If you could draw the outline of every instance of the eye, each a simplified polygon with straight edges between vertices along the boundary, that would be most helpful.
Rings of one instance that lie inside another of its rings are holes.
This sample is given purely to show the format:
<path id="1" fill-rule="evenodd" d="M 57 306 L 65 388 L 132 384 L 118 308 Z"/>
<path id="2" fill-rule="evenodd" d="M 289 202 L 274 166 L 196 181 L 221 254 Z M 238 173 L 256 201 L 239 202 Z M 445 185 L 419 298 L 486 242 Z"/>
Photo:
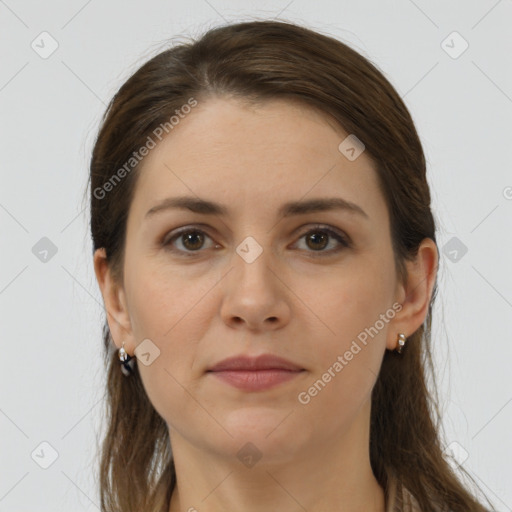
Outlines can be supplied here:
<path id="1" fill-rule="evenodd" d="M 194 255 L 189 253 L 199 252 L 204 245 L 205 238 L 212 240 L 203 230 L 192 227 L 186 227 L 173 234 L 173 236 L 164 238 L 162 244 L 166 249 L 183 253 L 187 256 Z M 182 248 L 173 246 L 175 241 L 181 244 Z M 214 247 L 218 247 L 218 245 L 213 244 Z"/>
<path id="2" fill-rule="evenodd" d="M 342 248 L 346 248 L 350 247 L 350 244 L 346 238 L 338 232 L 324 226 L 318 225 L 309 230 L 300 237 L 301 239 L 305 238 L 306 246 L 311 250 L 307 252 L 317 253 L 321 254 L 311 254 L 315 257 L 339 252 Z M 335 248 L 328 250 L 324 250 L 329 244 L 329 238 L 332 243 L 333 238 L 337 243 L 331 244 Z"/>

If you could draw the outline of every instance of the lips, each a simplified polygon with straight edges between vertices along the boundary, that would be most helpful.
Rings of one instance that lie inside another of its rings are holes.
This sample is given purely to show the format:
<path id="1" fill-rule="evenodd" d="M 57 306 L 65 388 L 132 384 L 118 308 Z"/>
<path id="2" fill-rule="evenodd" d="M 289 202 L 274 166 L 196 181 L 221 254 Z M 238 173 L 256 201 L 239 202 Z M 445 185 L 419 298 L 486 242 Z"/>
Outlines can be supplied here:
<path id="1" fill-rule="evenodd" d="M 289 361 L 280 357 L 269 354 L 265 354 L 257 357 L 251 357 L 243 355 L 225 359 L 216 364 L 208 370 L 213 372 L 226 371 L 251 371 L 274 370 L 300 371 L 304 369 Z"/>
<path id="2" fill-rule="evenodd" d="M 306 370 L 299 366 L 283 358 L 269 354 L 265 354 L 257 357 L 237 356 L 226 359 L 216 364 L 206 372 L 231 386 L 232 386 L 244 391 L 249 391 L 253 392 L 266 390 L 293 379 Z"/>

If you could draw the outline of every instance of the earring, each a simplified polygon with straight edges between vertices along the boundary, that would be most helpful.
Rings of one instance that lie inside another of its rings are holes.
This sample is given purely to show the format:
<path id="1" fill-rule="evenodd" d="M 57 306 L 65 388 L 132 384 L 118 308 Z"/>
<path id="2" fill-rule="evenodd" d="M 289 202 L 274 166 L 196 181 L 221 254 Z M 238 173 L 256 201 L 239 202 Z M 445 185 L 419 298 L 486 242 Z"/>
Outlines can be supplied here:
<path id="1" fill-rule="evenodd" d="M 134 358 L 127 354 L 126 350 L 124 348 L 124 341 L 121 347 L 118 352 L 118 356 L 121 364 L 121 370 L 124 375 L 127 376 L 131 375 L 133 372 L 134 362 Z"/>
<path id="2" fill-rule="evenodd" d="M 396 350 L 400 355 L 402 352 L 402 350 L 407 340 L 404 334 L 403 333 L 399 333 L 401 334 L 398 334 L 398 340 L 397 338 L 398 344 L 398 346 Z"/>

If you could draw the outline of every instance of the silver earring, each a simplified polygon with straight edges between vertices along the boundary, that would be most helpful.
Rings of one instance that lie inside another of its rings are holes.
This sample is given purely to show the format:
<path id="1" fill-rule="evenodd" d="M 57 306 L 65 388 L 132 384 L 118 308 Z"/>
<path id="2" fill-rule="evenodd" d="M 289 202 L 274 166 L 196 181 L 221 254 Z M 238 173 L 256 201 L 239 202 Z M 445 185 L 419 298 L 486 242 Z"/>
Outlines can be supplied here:
<path id="1" fill-rule="evenodd" d="M 127 354 L 126 350 L 124 348 L 124 341 L 121 347 L 118 352 L 118 356 L 121 364 L 121 370 L 124 375 L 127 376 L 131 375 L 133 372 L 134 362 L 134 358 Z"/>
<path id="2" fill-rule="evenodd" d="M 407 340 L 404 334 L 403 333 L 399 333 L 401 334 L 398 334 L 398 340 L 397 338 L 398 344 L 398 346 L 396 350 L 400 355 L 402 352 L 402 350 Z"/>

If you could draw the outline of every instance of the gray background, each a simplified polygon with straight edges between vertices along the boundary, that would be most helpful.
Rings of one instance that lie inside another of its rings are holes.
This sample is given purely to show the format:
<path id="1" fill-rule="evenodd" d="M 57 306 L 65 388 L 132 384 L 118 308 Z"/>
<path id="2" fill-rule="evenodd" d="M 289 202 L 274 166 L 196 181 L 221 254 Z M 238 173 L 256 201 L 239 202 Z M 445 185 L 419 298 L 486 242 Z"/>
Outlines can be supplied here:
<path id="1" fill-rule="evenodd" d="M 512 511 L 512 392 L 510 363 L 512 359 L 512 280 L 511 265 L 512 175 L 511 168 L 512 68 L 512 1 L 333 1 L 240 2 L 219 0 L 156 1 L 0 1 L 1 64 L 0 69 L 1 148 L 0 225 L 2 240 L 0 275 L 1 352 L 0 363 L 0 511 L 96 511 L 99 502 L 95 471 L 97 439 L 101 437 L 101 416 L 104 391 L 101 336 L 102 302 L 92 268 L 92 250 L 82 200 L 90 151 L 104 107 L 121 83 L 142 63 L 165 46 L 167 39 L 181 35 L 197 36 L 207 29 L 228 21 L 276 17 L 302 23 L 342 39 L 371 60 L 382 70 L 404 99 L 415 121 L 427 155 L 440 250 L 439 296 L 434 323 L 435 354 L 442 399 L 444 442 L 455 466 L 462 463 L 490 497 L 498 510 Z M 59 47 L 49 56 L 53 44 Z"/>

